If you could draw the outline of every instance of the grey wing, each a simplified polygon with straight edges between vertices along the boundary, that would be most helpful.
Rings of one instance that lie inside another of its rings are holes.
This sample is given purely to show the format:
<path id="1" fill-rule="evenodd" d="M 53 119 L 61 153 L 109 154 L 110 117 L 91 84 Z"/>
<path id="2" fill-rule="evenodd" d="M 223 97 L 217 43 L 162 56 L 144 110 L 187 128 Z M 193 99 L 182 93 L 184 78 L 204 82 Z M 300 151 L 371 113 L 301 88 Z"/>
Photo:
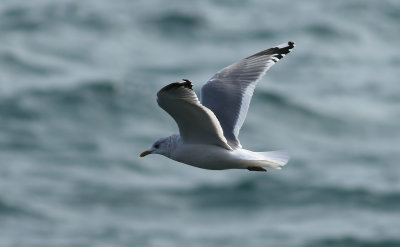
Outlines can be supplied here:
<path id="1" fill-rule="evenodd" d="M 220 123 L 229 145 L 233 148 L 242 148 L 238 138 L 239 132 L 245 120 L 249 106 L 256 84 L 269 69 L 278 61 L 291 51 L 295 46 L 293 42 L 288 42 L 278 46 L 262 51 L 235 63 L 219 71 L 211 78 L 207 82 L 201 89 L 201 104 L 212 110 L 217 117 Z"/>
<path id="2" fill-rule="evenodd" d="M 157 94 L 157 101 L 160 107 L 166 111 L 176 122 L 179 128 L 179 131 L 184 143 L 217 145 L 229 150 L 232 150 L 223 134 L 223 131 L 217 118 L 211 110 L 201 105 L 194 91 L 193 92 L 191 82 L 187 80 L 182 81 L 169 84 L 160 90 Z"/>

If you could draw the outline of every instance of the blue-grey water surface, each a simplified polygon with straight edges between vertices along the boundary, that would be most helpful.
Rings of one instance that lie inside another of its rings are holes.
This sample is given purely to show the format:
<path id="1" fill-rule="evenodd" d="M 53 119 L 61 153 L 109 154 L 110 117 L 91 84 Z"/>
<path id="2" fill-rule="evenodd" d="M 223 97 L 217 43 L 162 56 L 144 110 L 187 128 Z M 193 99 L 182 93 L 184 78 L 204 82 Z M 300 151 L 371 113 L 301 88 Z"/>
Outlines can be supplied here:
<path id="1" fill-rule="evenodd" d="M 335 1 L 216 1 L 144 1 L 2 0 L 0 4 L 0 246 L 144 246 L 269 246 L 290 247 L 358 246 L 377 247 L 400 246 L 400 48 L 400 3 L 396 1 L 339 0 Z M 223 171 L 208 171 L 180 164 L 155 154 L 139 160 L 138 154 L 147 148 L 158 138 L 178 131 L 175 122 L 155 103 L 156 93 L 163 85 L 185 78 L 190 79 L 198 93 L 203 83 L 219 69 L 251 54 L 291 40 L 296 42 L 296 48 L 268 72 L 257 88 L 240 138 L 244 147 L 256 151 L 287 149 L 293 158 L 283 170 L 260 173 L 241 170 Z"/>

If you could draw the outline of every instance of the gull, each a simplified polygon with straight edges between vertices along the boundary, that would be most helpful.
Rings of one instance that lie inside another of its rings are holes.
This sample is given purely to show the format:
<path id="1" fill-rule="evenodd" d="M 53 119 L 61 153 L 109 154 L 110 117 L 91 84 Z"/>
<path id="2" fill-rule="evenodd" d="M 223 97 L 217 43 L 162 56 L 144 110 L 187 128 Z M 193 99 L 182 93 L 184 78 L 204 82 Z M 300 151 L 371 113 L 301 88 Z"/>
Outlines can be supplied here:
<path id="1" fill-rule="evenodd" d="M 158 105 L 168 113 L 177 123 L 179 130 L 179 134 L 174 134 L 170 136 L 158 139 L 149 149 L 143 152 L 138 156 L 143 157 L 149 154 L 159 154 L 179 162 L 200 168 L 214 170 L 237 169 L 246 169 L 252 171 L 266 171 L 266 168 L 272 168 L 279 169 L 287 163 L 290 158 L 289 153 L 284 150 L 265 152 L 255 152 L 243 149 L 238 138 L 239 132 L 245 120 L 253 93 L 257 83 L 272 66 L 292 50 L 296 44 L 289 42 L 270 48 L 243 59 L 219 71 L 207 81 L 201 89 L 201 97 L 200 102 L 192 87 L 192 83 L 187 79 L 169 84 L 161 89 L 157 94 Z"/>

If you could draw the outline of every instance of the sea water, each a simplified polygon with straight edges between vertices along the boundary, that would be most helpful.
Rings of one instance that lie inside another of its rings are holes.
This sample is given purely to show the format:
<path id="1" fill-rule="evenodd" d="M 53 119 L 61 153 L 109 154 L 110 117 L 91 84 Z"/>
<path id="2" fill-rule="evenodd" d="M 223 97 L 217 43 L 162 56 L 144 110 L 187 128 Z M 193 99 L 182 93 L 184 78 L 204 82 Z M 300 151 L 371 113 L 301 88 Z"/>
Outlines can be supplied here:
<path id="1" fill-rule="evenodd" d="M 306 247 L 341 246 L 400 246 L 400 51 L 399 47 L 400 3 L 396 1 L 339 0 L 335 1 L 160 1 L 144 1 L 2 0 L 0 4 L 0 246 L 167 246 L 302 246 Z M 156 93 L 161 87 L 184 78 L 191 80 L 198 95 L 203 84 L 218 70 L 242 58 L 287 41 L 296 41 L 296 48 L 272 68 L 257 86 L 246 121 L 240 133 L 242 147 L 255 151 L 287 149 L 293 157 L 283 170 L 269 170 L 265 173 L 244 170 L 210 171 L 184 165 L 157 155 L 138 158 L 138 154 L 150 147 L 154 140 L 179 131 L 173 119 L 156 104 Z"/>

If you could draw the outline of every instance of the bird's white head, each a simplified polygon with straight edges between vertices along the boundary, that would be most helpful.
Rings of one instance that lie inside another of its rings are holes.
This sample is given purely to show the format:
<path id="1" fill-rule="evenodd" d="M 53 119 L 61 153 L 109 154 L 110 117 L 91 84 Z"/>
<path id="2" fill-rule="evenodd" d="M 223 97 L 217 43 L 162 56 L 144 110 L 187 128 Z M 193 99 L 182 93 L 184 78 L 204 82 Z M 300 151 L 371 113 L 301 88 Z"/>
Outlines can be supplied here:
<path id="1" fill-rule="evenodd" d="M 178 140 L 179 139 L 177 135 L 173 135 L 167 137 L 161 138 L 154 142 L 154 143 L 150 149 L 143 152 L 139 155 L 139 157 L 143 157 L 150 154 L 160 154 L 169 157 L 171 153 L 175 147 Z"/>

